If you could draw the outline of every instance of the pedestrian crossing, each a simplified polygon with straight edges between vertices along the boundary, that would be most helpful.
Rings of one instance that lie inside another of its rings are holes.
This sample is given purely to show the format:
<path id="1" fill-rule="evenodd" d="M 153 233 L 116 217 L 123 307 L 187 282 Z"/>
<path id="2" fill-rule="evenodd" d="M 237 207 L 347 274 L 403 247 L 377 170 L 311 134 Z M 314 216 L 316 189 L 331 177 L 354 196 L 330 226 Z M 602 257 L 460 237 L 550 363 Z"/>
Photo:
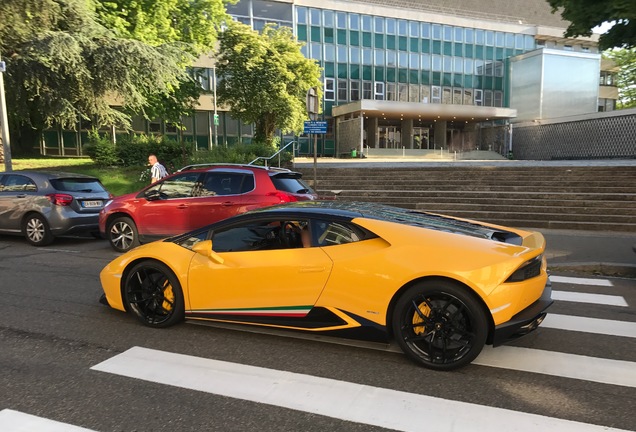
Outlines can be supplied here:
<path id="1" fill-rule="evenodd" d="M 93 373 L 111 374 L 132 379 L 268 405 L 366 425 L 402 431 L 422 431 L 422 418 L 426 419 L 426 430 L 483 432 L 495 430 L 525 432 L 541 430 L 565 432 L 636 431 L 636 422 L 633 429 L 612 428 L 607 425 L 581 422 L 509 409 L 345 381 L 336 379 L 213 359 L 136 346 L 90 367 Z M 630 292 L 619 290 L 613 280 L 552 276 L 556 312 L 550 312 L 540 327 L 551 331 L 536 335 L 532 348 L 510 345 L 494 348 L 487 346 L 473 363 L 480 368 L 468 367 L 462 374 L 479 374 L 481 368 L 506 371 L 514 386 L 515 374 L 536 374 L 537 380 L 541 377 L 555 377 L 610 386 L 628 391 L 636 388 L 636 357 L 623 354 L 622 358 L 611 358 L 611 350 L 595 356 L 544 349 L 541 341 L 562 331 L 594 336 L 594 340 L 607 336 L 625 338 L 628 347 L 636 337 L 636 322 L 616 319 L 617 314 L 598 318 L 588 316 L 587 311 L 596 310 L 596 315 L 613 311 L 628 311 L 630 316 L 635 309 Z M 5 409 L 0 412 L 0 431 L 76 432 L 89 430 L 10 409 Z M 290 338 L 297 333 L 285 332 Z M 576 291 L 578 287 L 585 287 L 583 292 Z M 357 341 L 353 346 L 364 346 Z M 341 338 L 337 343 L 346 344 Z"/>

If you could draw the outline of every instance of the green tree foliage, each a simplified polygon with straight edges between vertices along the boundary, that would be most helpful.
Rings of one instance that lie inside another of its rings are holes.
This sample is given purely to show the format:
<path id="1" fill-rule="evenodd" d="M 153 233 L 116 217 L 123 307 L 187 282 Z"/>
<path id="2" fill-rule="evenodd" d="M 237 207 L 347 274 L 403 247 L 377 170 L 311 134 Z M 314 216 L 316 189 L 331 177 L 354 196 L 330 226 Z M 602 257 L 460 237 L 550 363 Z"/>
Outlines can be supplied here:
<path id="1" fill-rule="evenodd" d="M 129 112 L 143 112 L 151 101 L 171 94 L 187 77 L 184 65 L 192 61 L 192 56 L 178 44 L 166 44 L 155 47 L 136 40 L 117 38 L 96 20 L 94 10 L 88 0 L 3 0 L 0 4 L 0 51 L 7 62 L 6 91 L 11 124 L 17 126 L 13 133 L 27 150 L 37 145 L 38 131 L 54 124 L 73 129 L 79 118 L 95 121 L 97 125 L 115 124 L 127 126 L 130 121 Z M 110 107 L 109 102 L 117 101 L 124 111 Z"/>
<path id="2" fill-rule="evenodd" d="M 614 26 L 607 32 L 600 37 L 599 45 L 602 50 L 614 47 L 636 47 L 636 1 L 632 0 L 547 0 L 552 7 L 554 12 L 560 11 L 563 18 L 571 23 L 565 33 L 566 37 L 588 36 L 592 35 L 592 29 L 606 22 L 615 22 Z"/>
<path id="3" fill-rule="evenodd" d="M 229 21 L 224 4 L 237 2 L 234 0 L 95 0 L 97 4 L 97 12 L 100 22 L 107 27 L 114 30 L 118 37 L 138 40 L 151 45 L 159 45 L 172 42 L 182 42 L 194 55 L 211 50 L 214 46 L 219 28 L 219 23 Z"/>
<path id="4" fill-rule="evenodd" d="M 220 103 L 230 106 L 233 116 L 246 123 L 255 123 L 255 141 L 272 144 L 276 129 L 299 133 L 303 128 L 303 123 L 308 117 L 306 110 L 306 93 L 312 86 L 321 90 L 320 69 L 314 61 L 304 57 L 300 50 L 301 44 L 294 39 L 291 29 L 285 27 L 277 28 L 266 26 L 260 34 L 243 24 L 232 22 L 219 36 L 219 50 L 217 58 L 217 73 L 221 78 L 218 86 L 217 93 Z"/>
<path id="5" fill-rule="evenodd" d="M 606 56 L 613 60 L 620 69 L 617 75 L 616 84 L 619 90 L 619 96 L 618 107 L 622 109 L 625 108 L 632 108 L 636 107 L 636 47 L 629 49 L 620 49 L 610 50 L 605 53 Z"/>

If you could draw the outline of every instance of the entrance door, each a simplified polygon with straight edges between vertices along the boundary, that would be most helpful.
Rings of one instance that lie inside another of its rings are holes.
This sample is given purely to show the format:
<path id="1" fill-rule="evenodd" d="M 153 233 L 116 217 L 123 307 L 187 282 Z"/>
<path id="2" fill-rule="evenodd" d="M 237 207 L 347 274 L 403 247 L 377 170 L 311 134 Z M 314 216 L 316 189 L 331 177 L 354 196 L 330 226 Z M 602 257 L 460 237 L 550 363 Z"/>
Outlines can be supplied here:
<path id="1" fill-rule="evenodd" d="M 413 130 L 414 149 L 419 149 L 426 150 L 431 148 L 429 133 L 429 128 L 419 127 L 414 127 Z"/>
<path id="2" fill-rule="evenodd" d="M 401 149 L 401 128 L 394 126 L 378 126 L 379 136 L 379 148 L 396 149 Z"/>

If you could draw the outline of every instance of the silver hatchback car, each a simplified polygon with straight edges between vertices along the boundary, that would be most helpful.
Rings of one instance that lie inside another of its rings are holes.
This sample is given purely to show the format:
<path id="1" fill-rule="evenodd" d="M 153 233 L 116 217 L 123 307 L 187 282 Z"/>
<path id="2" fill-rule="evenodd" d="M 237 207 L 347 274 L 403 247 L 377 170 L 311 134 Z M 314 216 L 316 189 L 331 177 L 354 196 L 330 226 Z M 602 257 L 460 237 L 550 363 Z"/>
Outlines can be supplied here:
<path id="1" fill-rule="evenodd" d="M 64 235 L 88 233 L 98 236 L 98 216 L 100 211 L 112 196 L 103 186 L 97 178 L 78 174 L 40 171 L 15 171 L 0 174 L 0 234 L 11 234 L 24 235 L 28 242 L 36 246 L 43 246 L 51 243 L 55 237 Z"/>

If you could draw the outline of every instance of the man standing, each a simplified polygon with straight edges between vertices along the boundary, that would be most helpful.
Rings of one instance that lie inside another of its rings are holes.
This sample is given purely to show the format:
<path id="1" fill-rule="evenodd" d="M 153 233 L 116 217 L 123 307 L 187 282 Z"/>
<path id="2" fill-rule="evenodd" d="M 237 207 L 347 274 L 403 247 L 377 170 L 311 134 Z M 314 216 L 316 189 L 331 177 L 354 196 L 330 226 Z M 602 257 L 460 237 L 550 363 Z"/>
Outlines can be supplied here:
<path id="1" fill-rule="evenodd" d="M 151 166 L 151 184 L 167 176 L 168 174 L 166 168 L 162 164 L 158 162 L 156 155 L 150 154 L 148 158 L 148 161 Z"/>

